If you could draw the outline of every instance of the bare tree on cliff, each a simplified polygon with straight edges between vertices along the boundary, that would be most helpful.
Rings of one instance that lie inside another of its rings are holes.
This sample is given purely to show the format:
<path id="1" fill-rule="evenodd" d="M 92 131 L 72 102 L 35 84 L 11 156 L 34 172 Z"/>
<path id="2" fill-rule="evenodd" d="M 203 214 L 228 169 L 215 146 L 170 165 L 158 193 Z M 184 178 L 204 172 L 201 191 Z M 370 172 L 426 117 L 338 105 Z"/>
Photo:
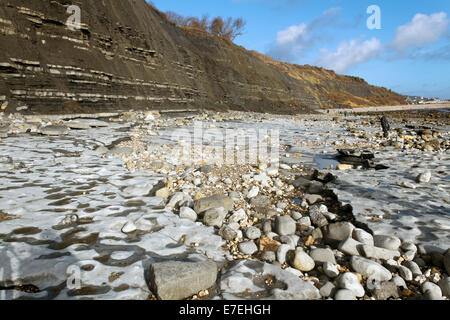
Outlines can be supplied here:
<path id="1" fill-rule="evenodd" d="M 219 17 L 214 18 L 210 22 L 207 15 L 205 15 L 200 19 L 196 17 L 185 17 L 176 13 L 172 11 L 165 12 L 167 19 L 168 19 L 180 27 L 191 28 L 206 31 L 214 35 L 226 38 L 233 41 L 239 36 L 243 34 L 243 31 L 246 24 L 245 20 L 242 18 L 238 18 L 234 19 L 230 17 L 226 19 Z"/>
<path id="2" fill-rule="evenodd" d="M 234 19 L 230 17 L 225 20 L 221 17 L 215 17 L 211 22 L 209 28 L 210 33 L 215 35 L 224 37 L 233 41 L 239 36 L 243 34 L 243 30 L 246 24 L 246 22 L 241 18 Z"/>

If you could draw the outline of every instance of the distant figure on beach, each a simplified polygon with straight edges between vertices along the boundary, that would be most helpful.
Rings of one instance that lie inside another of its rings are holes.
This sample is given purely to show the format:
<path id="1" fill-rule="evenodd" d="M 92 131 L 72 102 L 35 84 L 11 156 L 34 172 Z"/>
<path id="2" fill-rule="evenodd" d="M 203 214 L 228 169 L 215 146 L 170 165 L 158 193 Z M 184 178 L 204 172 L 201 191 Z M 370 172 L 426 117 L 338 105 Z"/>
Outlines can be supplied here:
<path id="1" fill-rule="evenodd" d="M 386 116 L 383 116 L 381 119 L 381 123 L 385 138 L 388 138 L 390 129 L 390 125 L 388 120 Z"/>

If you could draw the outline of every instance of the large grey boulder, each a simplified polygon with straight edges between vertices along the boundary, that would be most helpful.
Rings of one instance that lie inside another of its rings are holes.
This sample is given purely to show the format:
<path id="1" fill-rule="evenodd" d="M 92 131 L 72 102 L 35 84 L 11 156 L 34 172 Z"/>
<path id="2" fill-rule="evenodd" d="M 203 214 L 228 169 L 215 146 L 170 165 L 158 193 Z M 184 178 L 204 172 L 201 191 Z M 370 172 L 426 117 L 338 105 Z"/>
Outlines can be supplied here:
<path id="1" fill-rule="evenodd" d="M 208 261 L 202 262 L 189 262 L 169 261 L 167 262 L 155 263 L 150 266 L 150 275 L 149 273 L 150 288 L 157 297 L 162 300 L 180 300 L 185 299 L 203 290 L 210 288 L 215 284 L 217 277 L 217 265 L 213 262 Z"/>

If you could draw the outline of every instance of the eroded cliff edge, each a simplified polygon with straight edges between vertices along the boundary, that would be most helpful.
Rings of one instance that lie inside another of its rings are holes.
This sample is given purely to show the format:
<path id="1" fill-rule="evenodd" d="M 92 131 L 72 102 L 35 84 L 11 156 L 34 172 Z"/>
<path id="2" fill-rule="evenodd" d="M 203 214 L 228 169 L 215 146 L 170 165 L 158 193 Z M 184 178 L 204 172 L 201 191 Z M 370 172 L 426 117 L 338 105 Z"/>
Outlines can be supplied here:
<path id="1" fill-rule="evenodd" d="M 292 113 L 321 108 L 392 104 L 405 104 L 403 97 L 386 89 L 371 86 L 361 79 L 341 76 L 324 69 L 275 63 L 228 42 L 211 36 L 187 33 L 167 21 L 163 15 L 142 0 L 106 0 L 101 1 L 79 0 L 75 2 L 63 0 L 0 0 L 0 104 L 8 103 L 5 112 L 43 113 L 98 112 L 135 109 L 192 109 L 235 110 L 280 113 Z M 65 25 L 69 15 L 66 9 L 73 3 L 81 8 L 82 29 L 73 31 Z"/>

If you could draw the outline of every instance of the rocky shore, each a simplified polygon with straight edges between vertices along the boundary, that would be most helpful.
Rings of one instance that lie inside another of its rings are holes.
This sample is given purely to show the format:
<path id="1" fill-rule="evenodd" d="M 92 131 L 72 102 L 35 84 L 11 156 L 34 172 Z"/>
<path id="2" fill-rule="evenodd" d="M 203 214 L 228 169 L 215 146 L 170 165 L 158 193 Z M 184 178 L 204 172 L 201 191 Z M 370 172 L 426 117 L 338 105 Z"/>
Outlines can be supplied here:
<path id="1" fill-rule="evenodd" d="M 13 115 L 0 117 L 1 180 L 0 197 L 0 251 L 3 270 L 0 287 L 15 299 L 81 298 L 112 299 L 222 299 L 447 300 L 450 296 L 450 218 L 448 173 L 450 140 L 448 120 L 391 118 L 393 129 L 388 139 L 383 137 L 377 116 L 367 115 L 347 117 L 303 115 L 298 118 L 249 113 L 214 113 L 175 117 L 162 116 L 157 113 L 130 112 L 99 119 L 47 119 L 43 116 L 27 117 Z M 235 131 L 241 128 L 258 131 L 254 143 L 266 142 L 277 157 L 231 163 L 218 163 L 216 154 L 248 150 L 245 160 L 251 159 L 251 143 L 233 144 L 230 151 L 224 143 L 224 132 Z M 70 265 L 80 267 L 81 288 L 67 287 L 67 269 Z M 184 163 L 179 156 L 188 146 L 187 135 L 196 147 Z M 202 139 L 196 142 L 196 128 L 202 128 Z"/>

